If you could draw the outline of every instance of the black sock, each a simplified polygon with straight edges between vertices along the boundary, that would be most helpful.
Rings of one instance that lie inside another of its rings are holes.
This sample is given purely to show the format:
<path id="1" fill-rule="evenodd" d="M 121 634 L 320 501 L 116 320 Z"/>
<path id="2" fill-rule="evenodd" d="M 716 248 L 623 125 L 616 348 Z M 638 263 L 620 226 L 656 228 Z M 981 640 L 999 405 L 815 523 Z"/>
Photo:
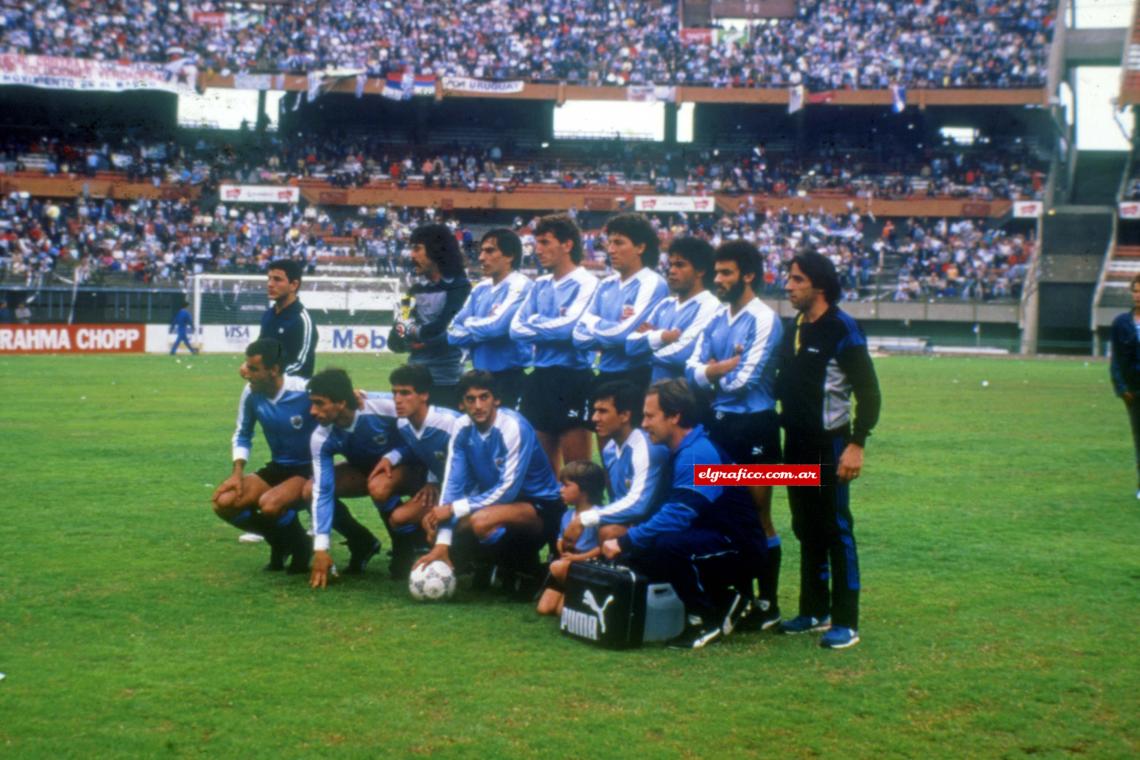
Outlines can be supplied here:
<path id="1" fill-rule="evenodd" d="M 350 552 L 366 551 L 375 544 L 377 539 L 371 532 L 355 519 L 342 500 L 335 500 L 332 527 L 347 540 Z"/>

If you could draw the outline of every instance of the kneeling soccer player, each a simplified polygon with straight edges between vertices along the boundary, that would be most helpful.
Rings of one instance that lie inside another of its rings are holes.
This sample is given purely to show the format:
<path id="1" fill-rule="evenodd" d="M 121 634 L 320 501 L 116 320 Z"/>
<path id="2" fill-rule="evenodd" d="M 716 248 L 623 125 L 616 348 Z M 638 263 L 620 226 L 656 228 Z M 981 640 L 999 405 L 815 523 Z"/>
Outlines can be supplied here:
<path id="1" fill-rule="evenodd" d="M 282 570 L 290 555 L 289 573 L 301 573 L 307 571 L 309 559 L 309 540 L 296 515 L 296 505 L 302 499 L 304 486 L 311 473 L 308 441 L 316 423 L 309 413 L 309 400 L 303 379 L 283 374 L 284 357 L 282 345 L 274 339 L 260 339 L 248 345 L 242 374 L 248 381 L 239 401 L 237 426 L 232 445 L 233 469 L 231 475 L 217 487 L 212 497 L 214 511 L 222 519 L 243 530 L 264 536 L 271 549 L 267 570 Z M 271 460 L 254 474 L 244 474 L 250 454 L 255 423 L 260 425 L 270 450 Z"/>
<path id="2" fill-rule="evenodd" d="M 518 578 L 520 597 L 539 582 L 538 549 L 554 540 L 564 508 L 559 497 L 559 488 L 549 461 L 539 446 L 533 428 L 519 412 L 500 408 L 492 376 L 485 371 L 470 371 L 461 378 L 458 389 L 467 416 L 455 425 L 439 505 L 426 515 L 423 525 L 427 534 L 435 539 L 434 548 L 417 562 L 417 566 L 440 559 L 452 565 L 452 543 L 455 538 L 457 558 L 478 561 L 477 554 L 490 554 L 505 572 Z"/>
<path id="3" fill-rule="evenodd" d="M 320 425 L 313 433 L 311 443 L 313 478 L 307 493 L 312 503 L 314 561 L 311 576 L 312 587 L 325 587 L 332 562 L 329 549 L 330 528 L 335 528 L 347 537 L 351 556 L 347 572 L 354 574 L 362 573 L 371 557 L 379 552 L 380 543 L 372 533 L 359 524 L 337 498 L 370 496 L 386 522 L 395 493 L 401 489 L 405 480 L 416 477 L 403 468 L 382 478 L 373 476 L 382 458 L 396 446 L 398 439 L 395 404 L 387 394 L 364 394 L 363 403 L 353 389 L 351 380 L 343 369 L 325 369 L 313 377 L 308 386 L 313 415 Z M 334 465 L 334 457 L 339 453 L 346 461 Z"/>
<path id="4" fill-rule="evenodd" d="M 725 454 L 709 438 L 699 422 L 696 399 L 683 379 L 671 379 L 653 384 L 646 395 L 642 424 L 654 442 L 667 445 L 671 451 L 671 488 L 660 508 L 647 521 L 633 527 L 623 536 L 603 542 L 603 554 L 610 559 L 619 559 L 654 580 L 668 581 L 684 603 L 689 617 L 687 629 L 669 644 L 677 648 L 700 648 L 731 632 L 748 612 L 746 596 L 751 589 L 751 570 L 766 551 L 765 535 L 747 492 L 740 488 L 695 485 L 695 467 L 727 462 Z"/>

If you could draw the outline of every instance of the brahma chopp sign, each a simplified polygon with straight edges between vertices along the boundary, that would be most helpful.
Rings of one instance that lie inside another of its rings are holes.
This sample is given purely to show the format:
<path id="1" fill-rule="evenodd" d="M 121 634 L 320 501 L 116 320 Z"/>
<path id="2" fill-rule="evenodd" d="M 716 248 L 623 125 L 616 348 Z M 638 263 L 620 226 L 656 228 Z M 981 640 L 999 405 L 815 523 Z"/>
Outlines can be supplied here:
<path id="1" fill-rule="evenodd" d="M 0 354 L 7 353 L 143 353 L 145 349 L 145 328 L 142 324 L 92 325 L 37 324 L 33 325 L 0 325 Z"/>

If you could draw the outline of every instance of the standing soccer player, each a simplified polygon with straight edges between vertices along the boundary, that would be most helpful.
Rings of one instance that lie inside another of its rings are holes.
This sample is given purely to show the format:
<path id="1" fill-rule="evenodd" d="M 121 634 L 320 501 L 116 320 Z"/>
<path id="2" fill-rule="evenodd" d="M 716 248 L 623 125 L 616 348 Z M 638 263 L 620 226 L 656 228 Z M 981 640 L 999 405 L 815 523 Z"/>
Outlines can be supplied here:
<path id="1" fill-rule="evenodd" d="M 213 507 L 217 516 L 241 529 L 265 537 L 272 551 L 266 570 L 283 570 L 285 561 L 292 554 L 289 573 L 300 573 L 308 570 L 309 552 L 308 537 L 297 518 L 295 505 L 302 500 L 305 485 L 311 474 L 309 440 L 316 423 L 309 413 L 309 400 L 303 379 L 283 374 L 284 357 L 281 344 L 272 339 L 258 339 L 246 348 L 242 375 L 249 380 L 239 402 L 237 424 L 232 447 L 233 471 L 212 494 Z M 252 446 L 254 424 L 260 425 L 270 450 L 271 460 L 252 475 L 244 473 Z"/>
<path id="2" fill-rule="evenodd" d="M 425 516 L 424 529 L 435 538 L 435 547 L 417 562 L 417 566 L 440 559 L 451 564 L 452 539 L 464 538 L 466 547 L 458 550 L 460 554 L 481 551 L 494 553 L 499 566 L 537 584 L 541 577 L 537 551 L 556 537 L 564 507 L 560 498 L 560 489 L 550 464 L 537 445 L 534 431 L 524 417 L 516 411 L 500 407 L 490 373 L 475 371 L 465 373 L 459 385 L 466 416 L 455 425 L 439 505 Z"/>
<path id="3" fill-rule="evenodd" d="M 270 262 L 268 268 L 267 293 L 273 303 L 262 316 L 259 338 L 269 338 L 279 341 L 283 347 L 285 359 L 284 374 L 307 378 L 312 377 L 315 367 L 315 352 L 319 334 L 309 314 L 297 296 L 302 283 L 302 266 L 300 262 L 289 259 L 277 259 Z"/>
<path id="4" fill-rule="evenodd" d="M 408 292 L 414 303 L 409 315 L 395 324 L 389 335 L 389 348 L 398 353 L 409 352 L 408 364 L 425 366 L 431 372 L 433 383 L 433 397 L 436 403 L 455 408 L 457 401 L 456 385 L 462 372 L 463 350 L 448 343 L 447 329 L 461 309 L 471 290 L 471 285 L 466 276 L 462 254 L 453 232 L 444 224 L 427 224 L 416 228 L 410 237 L 411 255 L 417 278 Z"/>
<path id="5" fill-rule="evenodd" d="M 575 223 L 565 214 L 542 217 L 536 226 L 535 251 L 540 264 L 551 273 L 538 278 L 511 324 L 510 337 L 534 349 L 533 370 L 527 377 L 520 405 L 521 414 L 532 424 L 553 471 L 559 470 L 561 461 L 591 460 L 589 402 L 594 378 L 587 352 L 576 347 L 572 340 L 573 331 L 598 286 L 597 278 L 579 265 L 582 259 L 581 234 Z"/>
<path id="6" fill-rule="evenodd" d="M 1123 401 L 1129 416 L 1135 449 L 1138 484 L 1136 497 L 1140 500 L 1140 398 L 1140 314 L 1140 273 L 1132 278 L 1130 287 L 1133 306 L 1131 310 L 1116 316 L 1111 327 L 1111 353 L 1110 374 L 1115 392 Z"/>
<path id="7" fill-rule="evenodd" d="M 193 332 L 193 319 L 189 310 L 189 305 L 188 301 L 182 301 L 181 307 L 174 317 L 170 327 L 170 334 L 176 333 L 176 339 L 171 348 L 170 354 L 175 355 L 180 344 L 185 344 L 188 350 L 193 354 L 198 353 L 189 340 Z"/>
<path id="8" fill-rule="evenodd" d="M 879 386 L 863 332 L 855 320 L 838 308 L 840 282 L 832 262 L 816 251 L 807 251 L 794 256 L 785 287 L 790 303 L 798 312 L 794 329 L 787 332 L 781 347 L 783 361 L 778 387 L 786 443 L 785 459 L 790 464 L 821 465 L 821 487 L 788 487 L 794 532 L 801 547 L 801 590 L 798 616 L 781 624 L 787 634 L 828 629 L 819 642 L 825 648 L 846 648 L 859 643 L 858 623 L 860 579 L 849 499 L 849 483 L 861 474 L 865 442 L 878 420 L 881 403 Z"/>
<path id="9" fill-rule="evenodd" d="M 605 226 L 607 248 L 615 273 L 601 281 L 590 303 L 573 332 L 573 342 L 578 349 L 598 351 L 598 384 L 614 381 L 625 381 L 641 391 L 648 387 L 651 371 L 651 356 L 644 353 L 628 354 L 625 341 L 646 319 L 651 310 L 668 295 L 668 287 L 664 280 L 653 268 L 658 263 L 658 235 L 648 220 L 642 214 L 621 214 L 610 219 Z"/>
<path id="10" fill-rule="evenodd" d="M 470 351 L 472 367 L 476 370 L 488 371 L 494 376 L 503 406 L 517 409 L 527 366 L 531 362 L 532 346 L 510 339 L 510 324 L 533 285 L 530 279 L 518 271 L 522 257 L 521 243 L 515 232 L 499 227 L 486 233 L 481 240 L 479 259 L 485 279 L 476 284 L 463 307 L 451 323 L 447 335 L 448 343 Z"/>
<path id="11" fill-rule="evenodd" d="M 736 464 L 774 464 L 780 461 L 779 421 L 775 408 L 775 383 L 782 326 L 776 313 L 755 295 L 754 284 L 762 278 L 762 260 L 755 247 L 744 241 L 731 241 L 717 249 L 714 264 L 716 295 L 724 304 L 710 321 L 700 336 L 687 365 L 687 376 L 694 386 L 712 394 L 712 417 L 709 421 L 709 435 Z M 768 540 L 765 566 L 755 569 L 760 587 L 759 609 L 749 623 L 763 629 L 771 628 L 779 622 L 778 583 L 781 553 L 780 540 L 771 517 L 772 488 L 768 486 L 748 486 Z"/>
<path id="12" fill-rule="evenodd" d="M 671 242 L 668 251 L 668 275 L 666 280 L 672 295 L 660 302 L 643 323 L 626 338 L 626 351 L 629 356 L 652 355 L 651 383 L 666 379 L 684 377 L 686 364 L 701 333 L 721 305 L 715 294 L 709 290 L 713 285 L 713 267 L 714 249 L 707 241 L 693 237 L 678 237 Z"/>

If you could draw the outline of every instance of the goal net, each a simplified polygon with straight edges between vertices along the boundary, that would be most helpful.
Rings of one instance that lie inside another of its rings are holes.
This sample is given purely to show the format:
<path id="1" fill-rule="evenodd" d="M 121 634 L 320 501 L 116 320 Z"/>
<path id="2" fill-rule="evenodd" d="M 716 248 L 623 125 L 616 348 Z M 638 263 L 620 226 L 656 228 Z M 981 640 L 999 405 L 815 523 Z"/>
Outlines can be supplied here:
<path id="1" fill-rule="evenodd" d="M 325 324 L 354 325 L 391 325 L 398 310 L 402 290 L 400 280 L 393 278 L 338 277 L 304 277 L 300 299 L 319 325 Z M 192 310 L 196 325 L 257 325 L 270 303 L 266 294 L 266 275 L 213 275 L 203 274 L 192 277 Z"/>

